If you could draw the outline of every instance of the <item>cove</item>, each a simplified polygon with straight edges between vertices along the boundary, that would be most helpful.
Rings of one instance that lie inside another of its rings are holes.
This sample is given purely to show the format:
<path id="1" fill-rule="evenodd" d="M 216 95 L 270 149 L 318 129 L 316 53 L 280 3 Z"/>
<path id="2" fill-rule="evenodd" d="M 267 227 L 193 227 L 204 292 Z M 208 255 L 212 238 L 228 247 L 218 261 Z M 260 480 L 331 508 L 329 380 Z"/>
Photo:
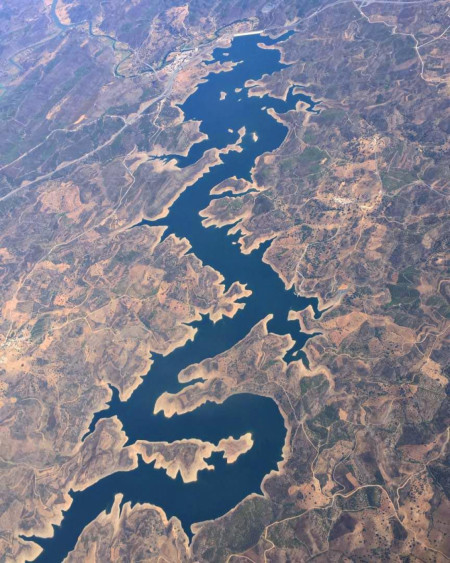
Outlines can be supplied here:
<path id="1" fill-rule="evenodd" d="M 242 339 L 258 322 L 269 314 L 274 316 L 268 327 L 273 332 L 291 335 L 295 344 L 285 357 L 288 362 L 300 352 L 308 336 L 299 331 L 298 323 L 286 320 L 289 310 L 301 310 L 311 303 L 317 315 L 317 300 L 299 297 L 292 291 L 286 291 L 280 277 L 261 259 L 270 242 L 266 243 L 249 255 L 242 254 L 236 242 L 237 236 L 228 236 L 225 228 L 203 228 L 199 214 L 211 201 L 210 190 L 223 180 L 234 176 L 251 180 L 251 170 L 257 157 L 280 146 L 287 134 L 287 128 L 267 114 L 267 107 L 280 113 L 293 109 L 300 99 L 308 104 L 308 111 L 315 111 L 315 103 L 308 97 L 290 90 L 286 100 L 249 96 L 245 82 L 282 69 L 279 50 L 258 47 L 258 43 L 273 44 L 276 40 L 254 35 L 235 38 L 230 48 L 214 50 L 213 56 L 216 61 L 232 61 L 238 63 L 230 72 L 211 73 L 181 107 L 186 119 L 195 119 L 201 122 L 200 129 L 209 137 L 192 147 L 186 157 L 176 157 L 180 167 L 195 163 L 211 147 L 222 148 L 238 139 L 237 129 L 245 125 L 247 133 L 242 141 L 242 151 L 222 155 L 221 162 L 185 191 L 172 205 L 168 216 L 158 221 L 145 221 L 132 228 L 144 228 L 157 224 L 166 226 L 164 236 L 174 233 L 189 240 L 193 252 L 204 262 L 224 275 L 227 286 L 237 280 L 252 290 L 252 295 L 245 299 L 245 307 L 231 319 L 226 318 L 214 324 L 206 317 L 194 324 L 198 329 L 195 339 L 166 357 L 155 355 L 151 370 L 127 402 L 121 402 L 115 389 L 107 410 L 96 413 L 89 428 L 92 432 L 98 419 L 118 415 L 131 444 L 136 440 L 169 441 L 185 438 L 196 438 L 217 443 L 220 439 L 231 435 L 237 438 L 247 432 L 253 433 L 254 447 L 229 466 L 219 454 L 213 454 L 214 471 L 202 471 L 196 483 L 184 484 L 180 477 L 171 480 L 165 473 L 141 462 L 136 471 L 115 473 L 82 492 L 73 493 L 73 503 L 51 539 L 31 538 L 45 548 L 38 561 L 61 561 L 74 546 L 83 528 L 103 510 L 111 506 L 116 492 L 124 493 L 124 501 L 149 502 L 162 507 L 168 516 L 177 515 L 188 535 L 192 523 L 215 518 L 224 514 L 251 492 L 260 492 L 261 479 L 278 465 L 286 432 L 278 407 L 272 399 L 248 394 L 235 395 L 220 405 L 208 403 L 190 413 L 168 419 L 161 414 L 152 415 L 155 401 L 164 391 L 175 392 L 182 388 L 177 379 L 178 373 L 185 367 L 225 351 Z M 220 100 L 221 91 L 228 93 L 224 100 Z M 258 135 L 255 142 L 250 134 L 254 132 Z"/>

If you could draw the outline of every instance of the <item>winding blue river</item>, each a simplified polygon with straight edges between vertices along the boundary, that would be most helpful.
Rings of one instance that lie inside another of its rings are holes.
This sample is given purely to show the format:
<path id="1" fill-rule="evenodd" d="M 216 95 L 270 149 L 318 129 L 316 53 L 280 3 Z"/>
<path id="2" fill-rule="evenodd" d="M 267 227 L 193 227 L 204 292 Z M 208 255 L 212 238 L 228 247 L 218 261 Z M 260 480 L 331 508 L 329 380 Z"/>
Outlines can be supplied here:
<path id="1" fill-rule="evenodd" d="M 140 386 L 127 402 L 121 402 L 115 389 L 108 409 L 96 414 L 91 425 L 91 431 L 99 419 L 115 415 L 121 420 L 131 443 L 138 439 L 171 441 L 184 438 L 197 438 L 214 442 L 231 435 L 237 438 L 250 430 L 254 440 L 253 448 L 231 465 L 226 464 L 221 455 L 213 454 L 211 460 L 216 470 L 200 472 L 198 482 L 184 485 L 180 477 L 171 480 L 165 473 L 141 462 L 136 471 L 116 473 L 100 481 L 85 491 L 73 494 L 73 503 L 51 539 L 32 538 L 45 548 L 38 561 L 61 561 L 73 547 L 82 529 L 104 509 L 111 506 L 115 493 L 123 492 L 125 501 L 153 503 L 162 507 L 168 516 L 177 515 L 189 535 L 192 523 L 221 516 L 251 492 L 259 492 L 262 479 L 280 460 L 286 432 L 280 412 L 272 399 L 246 394 L 235 395 L 220 405 L 208 403 L 191 413 L 166 419 L 162 414 L 152 415 L 155 401 L 164 391 L 175 392 L 182 388 L 176 377 L 183 368 L 229 349 L 246 335 L 256 323 L 270 313 L 275 316 L 268 326 L 272 332 L 291 335 L 296 345 L 285 355 L 288 361 L 302 348 L 307 337 L 298 331 L 298 323 L 286 320 L 289 310 L 300 310 L 311 303 L 317 312 L 317 301 L 299 297 L 292 291 L 286 291 L 279 277 L 261 258 L 269 242 L 249 255 L 243 255 L 235 241 L 223 228 L 203 228 L 199 212 L 211 202 L 210 190 L 222 180 L 232 177 L 251 179 L 250 171 L 257 157 L 280 146 L 288 130 L 267 113 L 267 107 L 282 113 L 294 108 L 298 100 L 307 101 L 309 111 L 314 111 L 315 104 L 309 97 L 290 91 L 285 101 L 267 97 L 249 97 L 244 84 L 249 79 L 255 79 L 283 68 L 278 50 L 258 48 L 258 43 L 273 44 L 274 40 L 257 36 L 235 37 L 231 48 L 214 50 L 214 60 L 240 62 L 229 72 L 211 73 L 182 106 L 186 119 L 201 120 L 201 129 L 209 138 L 193 146 L 186 157 L 178 157 L 179 166 L 187 166 L 197 161 L 208 147 L 222 148 L 238 139 L 237 130 L 245 125 L 247 133 L 242 142 L 243 152 L 232 152 L 222 156 L 222 161 L 182 194 L 171 207 L 169 215 L 160 221 L 144 221 L 135 228 L 147 228 L 146 224 L 161 224 L 167 226 L 165 236 L 173 233 L 190 241 L 194 253 L 204 262 L 223 274 L 228 285 L 237 280 L 246 284 L 253 294 L 245 300 L 245 307 L 231 319 L 224 319 L 214 324 L 206 317 L 196 324 L 198 331 L 194 341 L 166 357 L 156 356 L 151 370 Z M 221 91 L 228 93 L 224 100 L 220 100 Z M 255 142 L 251 135 L 253 131 L 259 136 Z"/>

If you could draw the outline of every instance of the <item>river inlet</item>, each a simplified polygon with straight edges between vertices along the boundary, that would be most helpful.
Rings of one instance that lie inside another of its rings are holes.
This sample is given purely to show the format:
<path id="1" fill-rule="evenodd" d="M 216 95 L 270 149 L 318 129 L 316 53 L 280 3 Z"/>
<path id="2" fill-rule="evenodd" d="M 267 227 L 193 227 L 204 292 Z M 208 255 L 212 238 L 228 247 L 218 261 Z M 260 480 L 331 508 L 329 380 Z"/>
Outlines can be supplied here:
<path id="1" fill-rule="evenodd" d="M 170 418 L 152 414 L 156 400 L 165 391 L 175 393 L 182 388 L 177 378 L 179 372 L 186 367 L 227 350 L 243 338 L 262 319 L 273 313 L 269 331 L 291 335 L 295 343 L 285 356 L 286 362 L 295 358 L 308 337 L 300 332 L 297 322 L 287 320 L 289 310 L 300 310 L 311 304 L 317 312 L 317 300 L 299 297 L 292 290 L 286 291 L 281 279 L 261 257 L 271 242 L 265 243 L 249 255 L 242 254 L 236 242 L 239 235 L 229 236 L 225 228 L 203 228 L 199 214 L 211 201 L 210 190 L 222 181 L 234 176 L 251 181 L 251 170 L 258 155 L 277 149 L 286 137 L 287 129 L 266 111 L 271 108 L 280 114 L 294 108 L 300 99 L 308 104 L 308 111 L 314 111 L 315 103 L 308 97 L 290 90 L 286 100 L 265 97 L 249 97 L 245 82 L 283 69 L 278 49 L 258 48 L 258 42 L 269 46 L 277 41 L 254 35 L 235 38 L 230 48 L 214 50 L 214 60 L 239 62 L 231 71 L 210 74 L 181 107 L 187 120 L 199 120 L 207 139 L 193 146 L 186 157 L 177 157 L 179 167 L 195 163 L 210 147 L 222 148 L 237 141 L 239 129 L 245 125 L 246 133 L 241 142 L 242 152 L 232 151 L 221 156 L 222 163 L 215 166 L 194 184 L 186 189 L 173 204 L 167 217 L 157 221 L 144 221 L 134 228 L 149 228 L 145 225 L 165 225 L 164 237 L 172 233 L 189 240 L 194 255 L 223 274 L 227 287 L 236 281 L 246 284 L 253 294 L 244 300 L 245 307 L 232 318 L 225 318 L 214 324 L 206 317 L 194 324 L 198 329 L 195 339 L 165 357 L 156 355 L 149 373 L 127 402 L 121 402 L 115 389 L 108 408 L 94 415 L 90 431 L 101 418 L 118 416 L 131 443 L 137 440 L 170 441 L 186 438 L 197 438 L 215 443 L 231 435 L 237 438 L 247 432 L 252 432 L 254 447 L 232 464 L 227 464 L 221 454 L 214 454 L 209 462 L 215 466 L 214 471 L 202 471 L 197 482 L 184 484 L 180 476 L 171 480 L 164 471 L 142 462 L 135 471 L 114 473 L 81 492 L 73 493 L 73 503 L 51 539 L 31 538 L 45 548 L 38 561 L 61 561 L 74 546 L 83 528 L 103 510 L 112 506 L 115 493 L 123 493 L 124 501 L 152 503 L 162 507 L 168 516 L 177 515 L 188 535 L 192 523 L 215 518 L 224 514 L 250 493 L 259 492 L 262 480 L 280 461 L 286 433 L 282 417 L 273 399 L 247 394 L 234 395 L 222 404 L 207 403 L 190 413 Z"/>

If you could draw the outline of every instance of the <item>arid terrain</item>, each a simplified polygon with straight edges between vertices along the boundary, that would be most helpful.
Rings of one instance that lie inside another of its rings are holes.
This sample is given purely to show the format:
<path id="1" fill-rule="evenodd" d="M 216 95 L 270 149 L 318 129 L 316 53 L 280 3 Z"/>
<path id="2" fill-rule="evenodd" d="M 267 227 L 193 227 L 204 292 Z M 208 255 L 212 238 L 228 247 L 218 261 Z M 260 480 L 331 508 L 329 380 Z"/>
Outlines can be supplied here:
<path id="1" fill-rule="evenodd" d="M 0 321 L 0 561 L 33 561 L 42 549 L 27 536 L 50 537 L 72 502 L 69 492 L 84 490 L 110 473 L 134 470 L 140 460 L 192 483 L 201 471 L 213 470 L 208 458 L 219 452 L 231 464 L 253 447 L 252 434 L 231 437 L 226 429 L 217 444 L 193 438 L 171 442 L 129 441 L 117 416 L 101 420 L 83 441 L 95 412 L 104 409 L 116 388 L 122 401 L 137 392 L 156 355 L 166 356 L 196 337 L 194 322 L 206 317 L 215 322 L 235 315 L 251 292 L 235 276 L 227 290 L 222 273 L 201 262 L 186 239 L 164 234 L 165 226 L 132 227 L 144 219 L 164 218 L 179 195 L 220 161 L 221 154 L 241 150 L 239 143 L 207 152 L 186 168 L 164 155 L 184 155 L 204 137 L 199 122 L 185 120 L 179 106 L 211 71 L 227 71 L 229 64 L 207 64 L 215 47 L 228 45 L 235 35 L 256 30 L 273 37 L 289 30 L 294 32 L 282 43 L 264 48 L 279 49 L 286 68 L 248 84 L 249 95 L 285 98 L 291 85 L 320 102 L 317 113 L 306 112 L 303 102 L 287 114 L 270 113 L 289 129 L 281 147 L 256 159 L 251 182 L 233 177 L 212 189 L 217 198 L 201 212 L 205 227 L 230 226 L 244 254 L 270 241 L 263 260 L 299 295 L 317 298 L 322 315 L 314 315 L 311 307 L 289 315 L 309 335 L 303 357 L 287 362 L 284 355 L 293 345 L 290 336 L 272 333 L 265 317 L 246 337 L 225 352 L 184 369 L 178 377 L 186 386 L 178 393 L 162 393 L 154 409 L 168 417 L 193 411 L 207 402 L 222 403 L 233 394 L 248 393 L 273 398 L 280 410 L 287 430 L 282 461 L 262 482 L 260 494 L 252 494 L 219 519 L 195 524 L 190 542 L 178 519 L 147 503 L 131 505 L 116 494 L 112 510 L 102 512 L 84 529 L 67 561 L 272 562 L 386 561 L 443 562 L 450 558 L 449 377 L 450 276 L 449 271 L 450 3 L 446 0 L 231 2 L 177 2 L 62 0 L 0 2 L 0 106 L 2 114 L 0 144 L 0 279 L 2 290 Z"/>

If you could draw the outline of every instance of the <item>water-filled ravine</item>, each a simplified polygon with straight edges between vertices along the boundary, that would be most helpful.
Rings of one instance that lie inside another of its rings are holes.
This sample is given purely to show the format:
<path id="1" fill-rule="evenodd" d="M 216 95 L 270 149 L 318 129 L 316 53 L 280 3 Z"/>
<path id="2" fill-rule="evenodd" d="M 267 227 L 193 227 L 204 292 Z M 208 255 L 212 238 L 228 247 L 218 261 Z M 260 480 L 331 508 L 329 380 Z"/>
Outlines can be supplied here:
<path id="1" fill-rule="evenodd" d="M 239 62 L 232 71 L 210 74 L 181 107 L 187 119 L 199 120 L 207 139 L 193 146 L 187 156 L 178 158 L 179 166 L 187 166 L 197 161 L 209 147 L 222 148 L 238 139 L 237 131 L 244 125 L 247 132 L 242 141 L 243 152 L 234 151 L 221 156 L 222 161 L 182 194 L 173 204 L 167 217 L 156 222 L 145 222 L 134 228 L 148 228 L 145 223 L 167 225 L 165 236 L 171 233 L 188 239 L 196 256 L 223 274 L 228 285 L 237 280 L 247 285 L 253 294 L 244 300 L 246 306 L 231 319 L 226 318 L 214 324 L 206 317 L 194 325 L 198 328 L 195 339 L 166 357 L 156 356 L 150 372 L 127 402 L 121 402 L 115 391 L 108 409 L 95 415 L 91 429 L 100 418 L 118 415 L 131 444 L 138 439 L 154 441 L 193 438 L 215 442 L 231 435 L 237 438 L 247 432 L 253 433 L 254 447 L 232 464 L 227 464 L 221 454 L 213 454 L 210 462 L 215 465 L 214 471 L 200 471 L 197 483 L 184 484 L 179 476 L 173 480 L 163 471 L 141 462 L 135 471 L 115 473 L 83 491 L 73 494 L 73 502 L 60 527 L 55 527 L 55 536 L 49 539 L 32 538 L 45 548 L 38 561 L 61 561 L 73 547 L 82 529 L 103 510 L 111 506 L 116 493 L 123 493 L 125 501 L 148 502 L 161 506 L 169 516 L 178 516 L 188 534 L 192 523 L 221 516 L 251 492 L 260 492 L 261 481 L 280 461 L 286 432 L 280 412 L 272 399 L 246 394 L 235 395 L 220 405 L 208 403 L 190 413 L 168 419 L 161 414 L 152 415 L 155 401 L 164 391 L 175 392 L 182 388 L 176 377 L 183 368 L 229 349 L 246 335 L 256 323 L 270 313 L 274 315 L 268 329 L 279 334 L 290 333 L 296 344 L 285 356 L 288 361 L 303 345 L 307 336 L 299 332 L 298 323 L 286 320 L 289 310 L 300 310 L 310 303 L 316 308 L 316 301 L 299 297 L 292 291 L 286 291 L 279 277 L 261 258 L 269 242 L 247 256 L 241 253 L 234 237 L 228 236 L 225 228 L 203 228 L 199 214 L 211 200 L 210 190 L 222 180 L 232 177 L 251 179 L 250 171 L 259 155 L 280 147 L 288 130 L 268 114 L 267 109 L 271 108 L 280 113 L 293 109 L 299 99 L 307 102 L 312 112 L 315 104 L 306 96 L 289 92 L 286 101 L 267 97 L 249 97 L 244 82 L 282 69 L 279 50 L 258 47 L 258 43 L 273 44 L 274 40 L 255 35 L 235 38 L 230 48 L 214 50 L 214 60 Z M 227 92 L 225 99 L 220 100 L 220 92 Z"/>

